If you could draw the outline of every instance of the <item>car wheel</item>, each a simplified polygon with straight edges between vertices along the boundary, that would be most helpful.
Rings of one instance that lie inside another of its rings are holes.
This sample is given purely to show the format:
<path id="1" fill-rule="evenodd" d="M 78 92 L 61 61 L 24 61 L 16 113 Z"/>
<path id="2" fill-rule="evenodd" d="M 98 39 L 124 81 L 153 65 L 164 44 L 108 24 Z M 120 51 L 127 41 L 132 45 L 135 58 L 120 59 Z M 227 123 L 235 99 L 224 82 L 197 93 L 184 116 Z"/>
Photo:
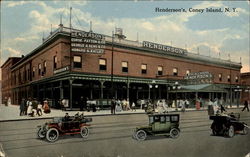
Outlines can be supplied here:
<path id="1" fill-rule="evenodd" d="M 39 128 L 37 132 L 37 137 L 41 139 L 45 138 L 45 134 L 46 132 L 41 128 Z"/>
<path id="2" fill-rule="evenodd" d="M 243 131 L 244 136 L 245 135 L 248 134 L 249 129 L 247 128 L 249 127 L 244 126 Z"/>
<path id="3" fill-rule="evenodd" d="M 54 142 L 58 139 L 59 135 L 59 133 L 57 129 L 55 128 L 51 128 L 47 131 L 46 135 L 46 139 L 50 142 Z"/>
<path id="4" fill-rule="evenodd" d="M 82 125 L 80 132 L 80 133 L 82 137 L 83 138 L 84 138 L 88 137 L 89 133 L 89 129 L 87 127 L 83 126 Z"/>
<path id="5" fill-rule="evenodd" d="M 228 137 L 232 138 L 235 134 L 233 125 L 230 125 L 229 129 L 228 130 L 228 134 L 227 132 Z"/>
<path id="6" fill-rule="evenodd" d="M 175 128 L 172 128 L 170 131 L 170 137 L 173 138 L 178 138 L 180 133 L 179 129 Z"/>
<path id="7" fill-rule="evenodd" d="M 144 130 L 140 130 L 138 131 L 137 131 L 135 136 L 138 141 L 142 141 L 146 139 L 147 135 L 145 131 Z"/>

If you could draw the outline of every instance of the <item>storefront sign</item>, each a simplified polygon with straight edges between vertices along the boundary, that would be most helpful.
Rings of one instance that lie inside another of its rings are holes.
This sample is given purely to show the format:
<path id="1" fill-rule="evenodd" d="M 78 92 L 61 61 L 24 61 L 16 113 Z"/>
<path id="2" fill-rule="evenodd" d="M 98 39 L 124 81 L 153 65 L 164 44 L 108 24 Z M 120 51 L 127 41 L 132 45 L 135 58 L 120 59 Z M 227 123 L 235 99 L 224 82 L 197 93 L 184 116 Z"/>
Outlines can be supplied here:
<path id="1" fill-rule="evenodd" d="M 71 50 L 72 52 L 89 53 L 104 53 L 105 45 L 105 38 L 103 35 L 94 33 L 92 32 L 85 32 L 81 31 L 83 32 L 72 32 L 71 35 Z"/>
<path id="2" fill-rule="evenodd" d="M 69 69 L 69 67 L 67 66 L 59 69 L 54 70 L 54 74 L 57 74 L 62 72 L 70 70 Z"/>
<path id="3" fill-rule="evenodd" d="M 183 78 L 189 80 L 200 79 L 208 79 L 213 77 L 211 73 L 209 72 L 194 72 L 196 73 L 191 73 L 187 76 L 186 76 Z"/>
<path id="4" fill-rule="evenodd" d="M 187 53 L 187 50 L 181 49 L 182 48 L 177 48 L 169 46 L 158 44 L 146 41 L 143 41 L 143 47 L 153 49 L 159 50 L 172 53 L 181 54 L 183 55 Z"/>

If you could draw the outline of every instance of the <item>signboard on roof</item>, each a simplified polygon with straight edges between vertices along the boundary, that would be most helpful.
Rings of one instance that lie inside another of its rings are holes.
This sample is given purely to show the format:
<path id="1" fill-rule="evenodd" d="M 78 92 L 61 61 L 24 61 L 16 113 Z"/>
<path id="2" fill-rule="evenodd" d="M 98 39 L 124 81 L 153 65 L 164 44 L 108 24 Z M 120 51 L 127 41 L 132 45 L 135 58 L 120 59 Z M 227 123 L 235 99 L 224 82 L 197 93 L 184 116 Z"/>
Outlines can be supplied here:
<path id="1" fill-rule="evenodd" d="M 100 53 L 104 53 L 105 45 L 105 39 L 104 35 L 99 34 L 91 32 L 86 32 L 83 31 L 79 32 L 72 32 L 71 35 L 71 50 L 72 52 L 89 53 L 95 53 L 99 54 Z"/>

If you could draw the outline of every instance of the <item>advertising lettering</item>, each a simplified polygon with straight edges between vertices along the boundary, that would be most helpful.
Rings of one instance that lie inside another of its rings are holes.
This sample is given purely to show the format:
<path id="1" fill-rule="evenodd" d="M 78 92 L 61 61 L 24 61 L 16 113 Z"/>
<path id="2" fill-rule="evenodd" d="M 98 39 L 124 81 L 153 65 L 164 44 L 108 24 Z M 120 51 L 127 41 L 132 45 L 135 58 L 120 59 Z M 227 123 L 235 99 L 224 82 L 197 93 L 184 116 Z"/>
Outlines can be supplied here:
<path id="1" fill-rule="evenodd" d="M 182 54 L 183 55 L 187 53 L 187 50 L 182 49 L 169 46 L 158 44 L 146 41 L 143 41 L 143 47 L 153 49 L 159 50 L 163 51 L 168 52 L 179 54 Z"/>

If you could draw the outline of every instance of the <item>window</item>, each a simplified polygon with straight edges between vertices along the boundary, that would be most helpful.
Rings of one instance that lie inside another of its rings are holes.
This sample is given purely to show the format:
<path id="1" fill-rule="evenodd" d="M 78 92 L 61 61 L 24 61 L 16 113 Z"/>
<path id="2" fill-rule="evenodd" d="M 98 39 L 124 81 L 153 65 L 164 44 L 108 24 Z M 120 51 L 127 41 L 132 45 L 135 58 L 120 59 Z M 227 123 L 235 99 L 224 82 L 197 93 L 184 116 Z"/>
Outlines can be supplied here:
<path id="1" fill-rule="evenodd" d="M 190 72 L 190 70 L 186 70 L 186 76 L 189 76 Z"/>
<path id="2" fill-rule="evenodd" d="M 160 120 L 161 123 L 165 123 L 166 121 L 166 120 L 165 116 L 161 116 L 160 119 Z"/>
<path id="3" fill-rule="evenodd" d="M 32 80 L 30 78 L 30 69 L 28 69 L 28 80 Z"/>
<path id="4" fill-rule="evenodd" d="M 46 74 L 46 61 L 44 61 L 43 66 L 43 73 Z"/>
<path id="5" fill-rule="evenodd" d="M 106 71 L 107 67 L 106 59 L 99 59 L 99 70 L 101 70 Z"/>
<path id="6" fill-rule="evenodd" d="M 235 82 L 238 83 L 239 82 L 238 77 L 237 75 L 235 78 Z"/>
<path id="7" fill-rule="evenodd" d="M 231 79 L 230 75 L 227 76 L 228 82 L 232 81 L 231 80 Z"/>
<path id="8" fill-rule="evenodd" d="M 163 75 L 163 67 L 162 66 L 158 66 L 158 75 Z"/>
<path id="9" fill-rule="evenodd" d="M 122 63 L 122 72 L 123 72 L 127 73 L 128 71 L 128 62 L 124 61 Z"/>
<path id="10" fill-rule="evenodd" d="M 142 64 L 141 67 L 141 72 L 142 74 L 146 74 L 147 72 L 147 65 L 146 64 Z"/>
<path id="11" fill-rule="evenodd" d="M 80 56 L 74 56 L 73 61 L 74 61 L 73 66 L 74 64 L 74 68 L 82 68 L 82 57 Z"/>
<path id="12" fill-rule="evenodd" d="M 153 117 L 155 118 L 154 121 L 155 122 L 160 122 L 160 117 L 158 116 Z"/>
<path id="13" fill-rule="evenodd" d="M 32 77 L 35 77 L 35 67 L 33 67 L 32 70 Z"/>
<path id="14" fill-rule="evenodd" d="M 25 69 L 23 75 L 23 80 L 26 81 L 27 79 L 27 71 Z"/>
<path id="15" fill-rule="evenodd" d="M 57 56 L 54 56 L 53 62 L 53 66 L 55 70 L 57 67 Z"/>
<path id="16" fill-rule="evenodd" d="M 222 74 L 219 74 L 219 81 L 222 81 Z"/>
<path id="17" fill-rule="evenodd" d="M 40 63 L 39 65 L 38 63 L 38 75 L 41 75 L 41 68 L 42 68 Z"/>
<path id="18" fill-rule="evenodd" d="M 173 68 L 173 75 L 176 76 L 178 75 L 178 69 L 177 68 Z"/>
<path id="19" fill-rule="evenodd" d="M 173 122 L 177 122 L 178 120 L 178 116 L 171 116 L 171 121 Z"/>

